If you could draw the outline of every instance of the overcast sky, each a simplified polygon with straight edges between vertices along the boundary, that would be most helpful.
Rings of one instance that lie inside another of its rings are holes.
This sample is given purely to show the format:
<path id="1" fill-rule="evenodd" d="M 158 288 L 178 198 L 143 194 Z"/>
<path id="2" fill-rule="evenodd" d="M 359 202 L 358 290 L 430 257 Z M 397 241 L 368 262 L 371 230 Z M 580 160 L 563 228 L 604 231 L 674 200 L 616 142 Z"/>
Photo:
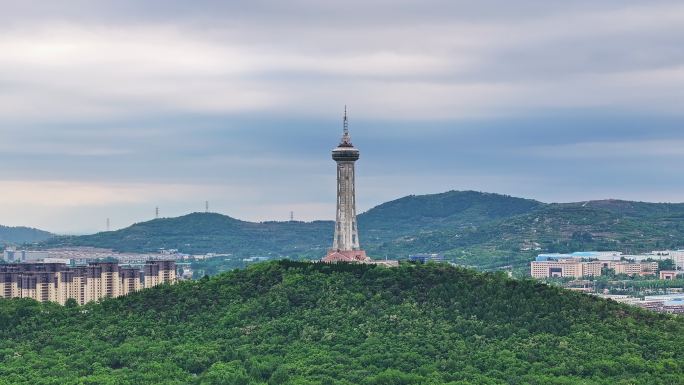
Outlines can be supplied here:
<path id="1" fill-rule="evenodd" d="M 212 210 L 247 220 L 286 220 L 292 210 L 297 220 L 334 219 L 335 169 L 329 153 L 339 140 L 343 106 L 349 105 L 352 140 L 362 153 L 356 169 L 359 212 L 403 195 L 471 189 L 527 197 L 549 202 L 610 198 L 684 202 L 684 3 L 680 1 L 425 1 L 386 0 L 302 1 L 93 0 L 28 2 L 0 0 L 0 224 L 38 227 L 60 233 L 83 233 L 104 230 L 108 216 L 114 229 L 153 218 L 155 205 L 165 217 L 203 210 L 207 199 Z"/>

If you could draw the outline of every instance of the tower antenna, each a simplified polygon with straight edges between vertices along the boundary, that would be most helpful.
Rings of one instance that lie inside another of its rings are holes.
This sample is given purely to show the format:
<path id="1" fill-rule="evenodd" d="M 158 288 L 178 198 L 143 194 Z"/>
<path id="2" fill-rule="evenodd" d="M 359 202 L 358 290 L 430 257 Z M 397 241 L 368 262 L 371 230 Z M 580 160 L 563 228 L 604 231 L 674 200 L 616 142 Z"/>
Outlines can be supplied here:
<path id="1" fill-rule="evenodd" d="M 343 127 L 343 132 L 346 137 L 348 134 L 348 123 L 347 112 L 347 108 L 346 104 L 344 108 Z"/>
<path id="2" fill-rule="evenodd" d="M 205 201 L 205 213 L 208 213 L 209 211 L 209 201 Z"/>
<path id="3" fill-rule="evenodd" d="M 159 206 L 155 207 L 155 219 L 158 219 L 159 217 L 159 207 L 157 207 Z"/>
<path id="4" fill-rule="evenodd" d="M 294 211 L 290 211 L 290 221 L 294 221 Z"/>

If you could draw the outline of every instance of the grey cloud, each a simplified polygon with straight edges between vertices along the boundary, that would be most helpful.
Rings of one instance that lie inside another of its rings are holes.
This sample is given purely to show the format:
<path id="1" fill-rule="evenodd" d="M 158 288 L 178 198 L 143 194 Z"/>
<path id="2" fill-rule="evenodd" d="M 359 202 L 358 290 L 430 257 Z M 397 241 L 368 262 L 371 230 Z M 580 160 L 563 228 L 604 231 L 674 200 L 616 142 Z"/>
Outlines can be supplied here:
<path id="1" fill-rule="evenodd" d="M 99 197 L 78 210 L 55 205 L 21 208 L 0 205 L 3 224 L 47 225 L 72 231 L 100 227 L 88 214 L 115 215 L 117 224 L 141 219 L 141 211 L 161 201 L 173 215 L 193 208 L 197 200 L 211 199 L 219 210 L 247 219 L 267 219 L 296 206 L 305 219 L 330 218 L 334 185 L 329 151 L 339 137 L 341 105 L 350 104 L 353 137 L 363 153 L 359 165 L 359 201 L 363 209 L 401 195 L 453 189 L 476 189 L 528 196 L 548 201 L 608 197 L 681 201 L 680 155 L 674 144 L 684 141 L 681 101 L 684 97 L 684 53 L 679 46 L 684 33 L 684 8 L 676 1 L 515 1 L 369 1 L 319 2 L 131 1 L 2 1 L 0 48 L 0 181 L 31 191 L 59 181 L 62 200 L 68 203 L 68 185 Z M 138 196 L 123 204 L 104 192 L 112 187 Z M 570 152 L 595 152 L 593 157 L 557 156 Z M 595 155 L 619 151 L 619 157 Z"/>

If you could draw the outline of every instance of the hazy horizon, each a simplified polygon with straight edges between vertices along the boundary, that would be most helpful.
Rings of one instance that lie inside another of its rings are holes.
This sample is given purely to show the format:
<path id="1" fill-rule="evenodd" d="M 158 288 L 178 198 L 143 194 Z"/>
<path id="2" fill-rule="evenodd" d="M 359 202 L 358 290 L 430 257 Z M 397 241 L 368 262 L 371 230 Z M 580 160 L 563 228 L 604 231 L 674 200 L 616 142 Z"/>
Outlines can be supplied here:
<path id="1" fill-rule="evenodd" d="M 268 0 L 248 2 L 185 1 L 88 1 L 76 0 L 34 4 L 16 1 L 3 2 L 0 33 L 0 225 L 29 226 L 59 233 L 89 233 L 104 230 L 107 217 L 113 230 L 153 218 L 156 205 L 164 218 L 203 210 L 207 199 L 213 211 L 250 221 L 287 220 L 291 210 L 299 220 L 333 219 L 335 212 L 335 166 L 329 154 L 340 138 L 343 106 L 349 105 L 351 138 L 362 154 L 357 164 L 358 211 L 404 196 L 458 190 L 478 190 L 552 202 L 584 201 L 607 198 L 659 202 L 684 202 L 684 112 L 680 106 L 684 96 L 684 4 L 676 1 L 533 2 L 395 1 L 350 1 L 340 4 L 301 0 L 285 3 Z"/>
<path id="2" fill-rule="evenodd" d="M 624 200 L 643 203 L 661 203 L 684 204 L 684 202 L 656 202 L 633 200 L 609 197 L 576 201 L 547 201 L 547 202 L 532 198 L 502 193 L 471 190 L 449 190 L 440 192 L 419 194 L 411 194 L 390 199 L 387 201 L 374 204 L 370 207 L 362 209 L 358 214 L 362 214 L 380 205 L 412 195 L 434 195 L 446 193 L 454 191 L 461 192 L 473 191 L 478 193 L 504 195 L 516 198 L 531 199 L 547 204 L 581 203 L 592 201 L 619 200 Z M 285 222 L 290 221 L 289 212 L 286 217 L 278 218 L 262 218 L 253 220 L 237 217 L 226 212 L 220 212 L 209 209 L 208 213 L 228 216 L 235 219 L 248 222 Z M 162 210 L 158 219 L 169 219 L 197 213 L 207 213 L 204 209 L 191 209 L 185 212 L 180 211 L 172 215 L 162 215 Z M 154 215 L 156 206 L 149 218 L 145 218 L 129 223 L 117 225 L 110 223 L 110 230 L 114 231 L 128 227 L 134 224 L 149 221 L 155 219 Z M 57 235 L 85 235 L 105 231 L 107 229 L 95 229 L 91 231 L 73 232 L 61 232 L 38 228 L 41 230 L 49 231 Z M 328 221 L 332 222 L 335 220 L 334 216 L 327 218 L 309 218 L 305 219 L 299 218 L 295 215 L 293 220 L 303 222 Z M 25 225 L 14 225 L 17 227 L 24 227 L 35 228 L 35 226 Z"/>

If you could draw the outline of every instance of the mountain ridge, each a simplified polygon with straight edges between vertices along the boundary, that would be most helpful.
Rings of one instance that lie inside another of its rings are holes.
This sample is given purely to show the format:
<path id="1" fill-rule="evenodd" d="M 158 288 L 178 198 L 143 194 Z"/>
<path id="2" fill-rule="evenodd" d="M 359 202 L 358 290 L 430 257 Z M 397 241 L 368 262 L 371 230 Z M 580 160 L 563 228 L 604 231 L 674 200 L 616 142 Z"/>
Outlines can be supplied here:
<path id="1" fill-rule="evenodd" d="M 684 203 L 657 203 L 605 200 L 564 203 L 547 203 L 504 195 L 471 191 L 450 191 L 437 194 L 407 196 L 378 205 L 358 216 L 361 244 L 370 255 L 404 257 L 411 253 L 444 253 L 458 263 L 484 266 L 526 262 L 535 251 L 560 252 L 587 249 L 615 250 L 629 252 L 644 252 L 656 249 L 684 247 Z M 305 258 L 321 258 L 332 241 L 333 221 L 249 222 L 214 213 L 192 213 L 184 216 L 141 222 L 120 230 L 84 236 L 52 238 L 42 246 L 99 246 L 124 251 L 154 251 L 160 248 L 171 248 L 190 253 L 216 252 L 247 256 L 267 256 Z"/>

